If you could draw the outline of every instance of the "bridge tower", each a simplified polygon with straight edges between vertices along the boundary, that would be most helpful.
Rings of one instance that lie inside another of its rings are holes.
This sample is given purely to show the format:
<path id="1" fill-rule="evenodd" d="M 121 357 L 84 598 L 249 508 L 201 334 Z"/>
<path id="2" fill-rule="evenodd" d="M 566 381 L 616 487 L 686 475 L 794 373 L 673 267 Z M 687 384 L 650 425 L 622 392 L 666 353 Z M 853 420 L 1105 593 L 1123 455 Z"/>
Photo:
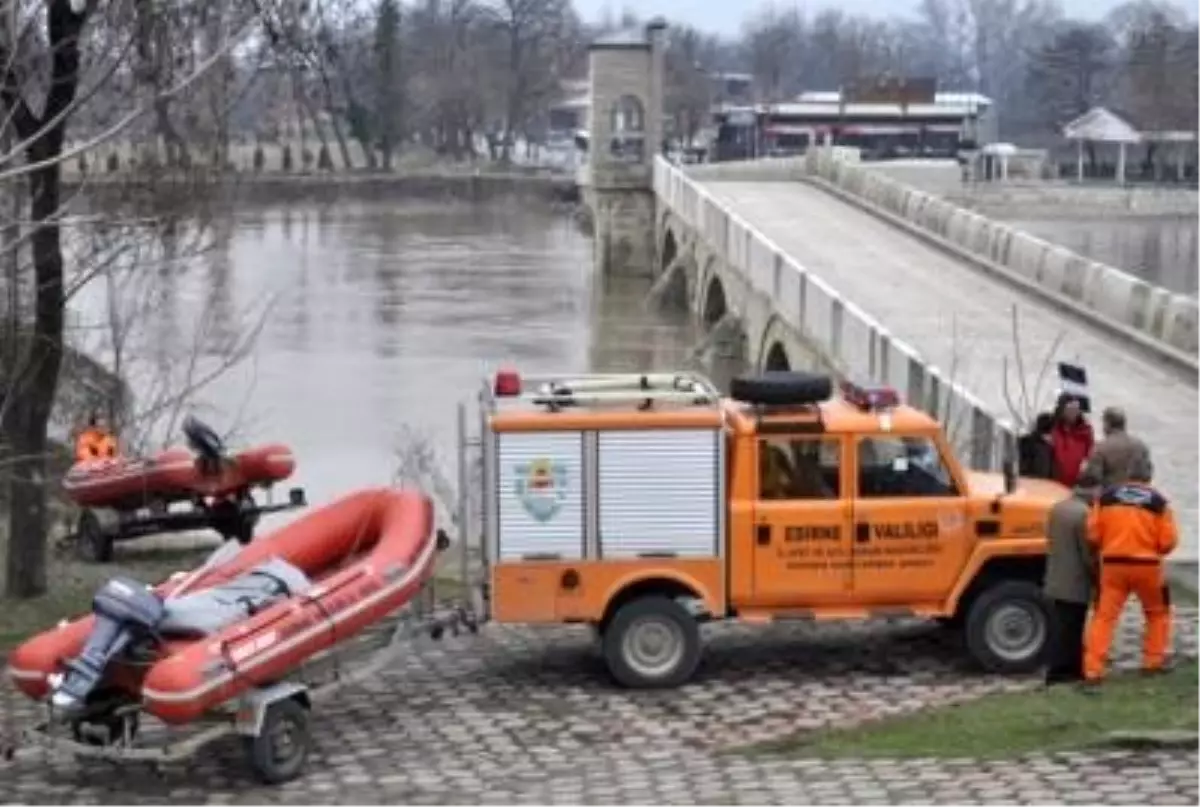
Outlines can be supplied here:
<path id="1" fill-rule="evenodd" d="M 653 187 L 653 165 L 663 140 L 663 90 L 665 21 L 657 17 L 640 30 L 627 31 L 596 40 L 589 49 L 590 89 L 590 111 L 587 179 L 583 191 L 593 217 L 597 266 L 602 275 L 653 277 L 655 260 L 655 201 Z"/>

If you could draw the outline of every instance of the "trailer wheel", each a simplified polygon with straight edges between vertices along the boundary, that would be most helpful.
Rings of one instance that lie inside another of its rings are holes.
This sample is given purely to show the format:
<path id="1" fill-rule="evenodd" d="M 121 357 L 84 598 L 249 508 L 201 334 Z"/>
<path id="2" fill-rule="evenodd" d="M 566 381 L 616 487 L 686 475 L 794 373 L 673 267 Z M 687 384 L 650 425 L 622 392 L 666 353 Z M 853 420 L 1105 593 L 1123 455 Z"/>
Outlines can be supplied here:
<path id="1" fill-rule="evenodd" d="M 244 546 L 249 544 L 253 539 L 256 524 L 254 518 L 243 515 L 239 515 L 229 535 L 225 536 L 227 540 L 231 538 L 235 540 L 240 544 Z"/>
<path id="2" fill-rule="evenodd" d="M 235 540 L 240 544 L 245 545 L 251 542 L 257 522 L 257 515 L 244 510 L 248 507 L 253 508 L 255 504 L 252 497 L 247 496 L 243 499 L 227 499 L 217 502 L 212 508 L 212 524 L 224 541 Z"/>
<path id="3" fill-rule="evenodd" d="M 77 742 L 91 746 L 102 747 L 124 744 L 127 736 L 131 744 L 136 739 L 139 727 L 139 716 L 135 713 L 124 715 L 114 715 L 101 720 L 76 722 L 71 725 L 73 739 Z"/>
<path id="4" fill-rule="evenodd" d="M 701 654 L 699 626 L 694 618 L 676 601 L 667 597 L 656 595 L 637 598 L 622 605 L 604 628 L 601 637 L 603 653 L 609 671 L 620 685 L 630 688 L 669 688 L 679 686 L 689 680 L 698 666 Z"/>
<path id="5" fill-rule="evenodd" d="M 1020 580 L 1010 580 L 997 583 L 982 591 L 968 606 L 964 627 L 966 646 L 972 658 L 988 672 L 1007 674 L 1021 674 L 1035 671 L 1042 665 L 1050 634 L 1050 619 L 1041 590 L 1036 584 Z"/>
<path id="6" fill-rule="evenodd" d="M 304 768 L 311 747 L 310 717 L 308 709 L 292 697 L 275 702 L 267 708 L 259 734 L 245 739 L 248 760 L 257 777 L 266 784 L 279 784 L 296 778 Z"/>
<path id="7" fill-rule="evenodd" d="M 77 524 L 75 545 L 78 555 L 84 560 L 97 563 L 106 563 L 112 560 L 114 540 L 112 536 L 105 533 L 98 517 L 95 512 L 89 509 L 84 509 L 80 514 Z"/>

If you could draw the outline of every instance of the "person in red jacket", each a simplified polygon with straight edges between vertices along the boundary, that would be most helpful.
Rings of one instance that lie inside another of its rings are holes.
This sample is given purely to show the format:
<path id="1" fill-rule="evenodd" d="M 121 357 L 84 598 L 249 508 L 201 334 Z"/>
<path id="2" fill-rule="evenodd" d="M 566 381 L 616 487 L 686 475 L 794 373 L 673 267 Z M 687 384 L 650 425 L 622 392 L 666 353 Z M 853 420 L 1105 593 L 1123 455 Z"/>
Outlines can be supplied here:
<path id="1" fill-rule="evenodd" d="M 1084 416 L 1080 402 L 1077 398 L 1067 393 L 1063 393 L 1059 396 L 1055 412 L 1055 422 L 1050 434 L 1054 460 L 1055 480 L 1070 488 L 1075 486 L 1082 466 L 1091 456 L 1095 441 L 1093 428 Z"/>

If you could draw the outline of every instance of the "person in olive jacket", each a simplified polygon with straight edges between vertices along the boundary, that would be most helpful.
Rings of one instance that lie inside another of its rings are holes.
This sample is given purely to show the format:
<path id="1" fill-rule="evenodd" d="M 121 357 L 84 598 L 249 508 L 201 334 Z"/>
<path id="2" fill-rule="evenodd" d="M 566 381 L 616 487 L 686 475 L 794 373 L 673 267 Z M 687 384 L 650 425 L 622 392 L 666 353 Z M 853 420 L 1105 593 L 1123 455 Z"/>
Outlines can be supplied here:
<path id="1" fill-rule="evenodd" d="M 1071 496 L 1056 503 L 1050 510 L 1046 529 L 1048 548 L 1043 592 L 1052 606 L 1056 631 L 1051 648 L 1046 680 L 1047 685 L 1083 681 L 1083 645 L 1089 605 L 1093 598 L 1096 582 L 1096 564 L 1087 537 L 1087 521 L 1091 505 L 1100 489 L 1100 479 L 1096 466 L 1087 466 L 1081 471 Z"/>

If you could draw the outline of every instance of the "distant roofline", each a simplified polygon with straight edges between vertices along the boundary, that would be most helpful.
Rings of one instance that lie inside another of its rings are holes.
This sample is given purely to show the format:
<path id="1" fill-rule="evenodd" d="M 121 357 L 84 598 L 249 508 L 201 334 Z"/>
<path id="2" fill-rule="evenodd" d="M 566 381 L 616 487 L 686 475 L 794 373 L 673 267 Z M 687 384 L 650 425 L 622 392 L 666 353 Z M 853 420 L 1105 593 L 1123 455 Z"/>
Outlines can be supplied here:
<path id="1" fill-rule="evenodd" d="M 977 106 L 992 106 L 994 102 L 990 97 L 974 92 L 941 91 L 934 94 L 934 104 L 940 105 L 967 104 L 973 104 Z M 841 93 L 838 89 L 831 91 L 806 91 L 797 96 L 795 100 L 787 103 L 816 104 L 839 104 L 841 100 Z"/>
<path id="2" fill-rule="evenodd" d="M 610 33 L 597 38 L 589 46 L 589 50 L 602 49 L 650 49 L 651 45 L 646 29 L 640 28 L 629 28 Z"/>
<path id="3" fill-rule="evenodd" d="M 810 116 L 817 117 L 844 114 L 848 116 L 902 117 L 941 116 L 969 118 L 987 110 L 985 105 L 958 103 L 911 104 L 904 106 L 899 104 L 849 103 L 843 106 L 837 103 L 790 102 L 775 104 L 717 104 L 712 109 L 713 114 L 748 113 L 755 115 L 768 115 L 784 117 L 793 116 L 799 117 Z"/>

